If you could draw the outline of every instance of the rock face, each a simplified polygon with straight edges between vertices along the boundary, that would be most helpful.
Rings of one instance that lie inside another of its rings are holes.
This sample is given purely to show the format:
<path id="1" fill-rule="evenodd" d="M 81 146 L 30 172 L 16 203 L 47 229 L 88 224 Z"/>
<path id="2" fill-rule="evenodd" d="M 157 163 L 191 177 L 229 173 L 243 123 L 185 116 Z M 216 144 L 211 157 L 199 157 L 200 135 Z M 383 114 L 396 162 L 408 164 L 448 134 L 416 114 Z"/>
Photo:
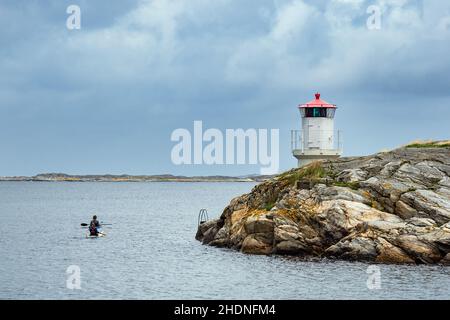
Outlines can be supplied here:
<path id="1" fill-rule="evenodd" d="M 213 246 L 234 248 L 248 254 L 285 254 L 306 257 L 321 257 L 387 263 L 435 263 L 450 264 L 450 147 L 436 148 L 403 148 L 366 157 L 342 158 L 333 161 L 317 162 L 302 168 L 294 169 L 256 186 L 250 193 L 236 198 L 225 208 L 219 219 L 209 221 L 199 226 L 196 239 Z"/>

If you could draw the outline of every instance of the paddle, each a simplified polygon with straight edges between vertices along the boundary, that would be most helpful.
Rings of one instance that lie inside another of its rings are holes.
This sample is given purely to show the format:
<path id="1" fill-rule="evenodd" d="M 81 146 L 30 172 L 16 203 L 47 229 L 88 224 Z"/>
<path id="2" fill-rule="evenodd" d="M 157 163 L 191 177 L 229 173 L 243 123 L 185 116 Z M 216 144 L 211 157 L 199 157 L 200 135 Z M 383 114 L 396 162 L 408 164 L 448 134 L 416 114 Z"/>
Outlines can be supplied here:
<path id="1" fill-rule="evenodd" d="M 82 228 L 83 227 L 86 227 L 90 225 L 86 223 L 81 223 Z M 109 226 L 113 224 L 107 224 L 101 223 L 102 226 Z"/>

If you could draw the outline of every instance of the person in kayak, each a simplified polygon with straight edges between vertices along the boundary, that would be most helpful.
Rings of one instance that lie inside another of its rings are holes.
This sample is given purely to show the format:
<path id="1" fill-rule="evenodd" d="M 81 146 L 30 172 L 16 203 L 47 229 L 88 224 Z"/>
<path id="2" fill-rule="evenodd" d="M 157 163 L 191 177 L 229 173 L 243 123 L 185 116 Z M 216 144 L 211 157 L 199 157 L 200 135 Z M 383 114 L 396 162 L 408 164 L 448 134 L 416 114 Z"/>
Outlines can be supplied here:
<path id="1" fill-rule="evenodd" d="M 90 223 L 89 227 L 90 235 L 93 236 L 98 236 L 98 228 L 100 228 L 100 224 L 98 220 L 96 215 L 94 215 L 92 221 Z"/>

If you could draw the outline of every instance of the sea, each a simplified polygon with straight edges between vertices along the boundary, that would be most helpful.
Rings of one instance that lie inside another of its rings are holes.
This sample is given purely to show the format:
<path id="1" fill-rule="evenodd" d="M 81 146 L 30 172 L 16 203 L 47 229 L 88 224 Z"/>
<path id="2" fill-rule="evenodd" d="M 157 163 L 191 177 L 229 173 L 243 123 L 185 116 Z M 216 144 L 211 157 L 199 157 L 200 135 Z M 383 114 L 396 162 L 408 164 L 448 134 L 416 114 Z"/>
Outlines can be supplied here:
<path id="1" fill-rule="evenodd" d="M 243 182 L 12 182 L 0 182 L 0 299 L 393 299 L 450 299 L 450 268 L 436 265 L 389 265 L 327 260 L 307 261 L 292 257 L 247 255 L 233 250 L 206 246 L 195 240 L 199 209 L 207 209 L 209 218 L 217 218 L 232 198 L 251 191 L 255 184 Z M 87 238 L 87 229 L 79 225 L 88 222 L 95 213 L 104 224 L 103 230 L 107 235 L 102 238 Z"/>

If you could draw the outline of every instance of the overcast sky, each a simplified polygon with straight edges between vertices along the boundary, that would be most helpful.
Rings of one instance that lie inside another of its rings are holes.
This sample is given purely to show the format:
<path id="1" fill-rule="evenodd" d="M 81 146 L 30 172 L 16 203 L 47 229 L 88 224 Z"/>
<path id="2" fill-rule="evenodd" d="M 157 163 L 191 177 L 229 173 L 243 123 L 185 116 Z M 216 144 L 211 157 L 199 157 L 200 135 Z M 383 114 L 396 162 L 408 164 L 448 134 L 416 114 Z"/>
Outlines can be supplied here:
<path id="1" fill-rule="evenodd" d="M 148 1 L 126 0 L 84 1 L 0 0 L 0 175 L 32 175 L 42 172 L 63 172 L 73 174 L 113 173 L 148 174 L 168 173 L 189 175 L 238 174 L 259 173 L 259 166 L 174 166 L 169 155 L 174 144 L 170 139 L 171 132 L 178 128 L 192 129 L 194 120 L 202 120 L 204 128 L 280 128 L 280 171 L 297 165 L 290 152 L 290 129 L 301 129 L 297 104 L 313 99 L 315 91 L 320 91 L 324 100 L 337 104 L 336 127 L 343 130 L 345 155 L 364 155 L 395 147 L 416 139 L 450 139 L 450 2 L 438 0 L 413 1 L 401 0 L 337 0 L 331 1 L 303 0 L 220 0 Z M 81 30 L 66 29 L 66 7 L 73 3 L 81 7 Z M 382 12 L 380 30 L 368 30 L 366 23 L 368 6 L 377 4 Z"/>

